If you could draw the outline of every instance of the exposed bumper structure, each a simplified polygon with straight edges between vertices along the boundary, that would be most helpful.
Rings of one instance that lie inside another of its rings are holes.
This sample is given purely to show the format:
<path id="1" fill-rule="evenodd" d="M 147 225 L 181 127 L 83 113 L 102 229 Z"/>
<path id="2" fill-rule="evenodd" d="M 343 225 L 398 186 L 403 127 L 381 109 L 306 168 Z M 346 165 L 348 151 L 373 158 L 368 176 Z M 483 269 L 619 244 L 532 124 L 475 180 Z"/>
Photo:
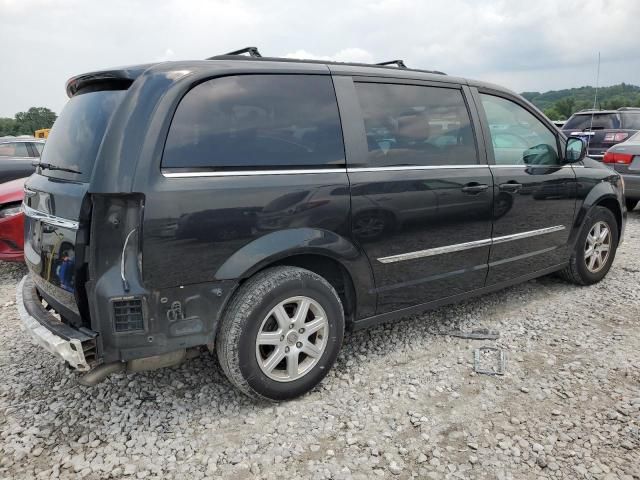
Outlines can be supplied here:
<path id="1" fill-rule="evenodd" d="M 86 329 L 78 330 L 62 322 L 51 313 L 45 309 L 38 295 L 34 283 L 28 275 L 22 279 L 17 288 L 16 297 L 16 303 L 23 327 L 28 331 L 37 344 L 65 361 L 72 367 L 80 371 L 87 371 L 92 368 L 86 356 L 95 357 L 95 332 Z"/>

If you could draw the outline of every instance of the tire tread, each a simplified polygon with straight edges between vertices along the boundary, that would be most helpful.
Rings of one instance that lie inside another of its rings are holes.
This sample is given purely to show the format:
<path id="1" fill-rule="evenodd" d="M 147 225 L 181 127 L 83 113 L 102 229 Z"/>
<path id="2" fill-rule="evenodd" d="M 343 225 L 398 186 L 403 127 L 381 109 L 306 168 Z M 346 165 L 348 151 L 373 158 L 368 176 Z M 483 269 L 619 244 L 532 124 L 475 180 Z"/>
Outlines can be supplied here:
<path id="1" fill-rule="evenodd" d="M 276 286 L 285 281 L 296 279 L 303 283 L 306 278 L 321 282 L 332 294 L 342 310 L 342 305 L 338 295 L 334 288 L 322 277 L 308 270 L 297 267 L 285 266 L 277 266 L 259 272 L 249 279 L 235 292 L 223 317 L 216 339 L 216 349 L 219 363 L 224 373 L 232 384 L 249 397 L 260 400 L 274 402 L 274 400 L 262 395 L 251 387 L 241 372 L 239 352 L 240 337 L 246 325 L 250 320 L 252 309 Z M 340 337 L 345 333 L 339 331 Z"/>

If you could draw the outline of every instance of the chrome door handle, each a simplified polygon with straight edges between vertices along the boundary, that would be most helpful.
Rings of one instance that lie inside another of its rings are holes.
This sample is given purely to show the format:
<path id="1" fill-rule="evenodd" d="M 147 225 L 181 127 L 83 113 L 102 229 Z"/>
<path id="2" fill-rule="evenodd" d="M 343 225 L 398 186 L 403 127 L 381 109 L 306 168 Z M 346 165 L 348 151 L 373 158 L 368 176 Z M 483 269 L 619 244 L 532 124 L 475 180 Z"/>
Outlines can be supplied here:
<path id="1" fill-rule="evenodd" d="M 512 192 L 516 192 L 520 190 L 521 189 L 523 185 L 519 183 L 514 183 L 508 182 L 510 183 L 504 183 L 499 185 L 499 189 L 502 191 Z"/>

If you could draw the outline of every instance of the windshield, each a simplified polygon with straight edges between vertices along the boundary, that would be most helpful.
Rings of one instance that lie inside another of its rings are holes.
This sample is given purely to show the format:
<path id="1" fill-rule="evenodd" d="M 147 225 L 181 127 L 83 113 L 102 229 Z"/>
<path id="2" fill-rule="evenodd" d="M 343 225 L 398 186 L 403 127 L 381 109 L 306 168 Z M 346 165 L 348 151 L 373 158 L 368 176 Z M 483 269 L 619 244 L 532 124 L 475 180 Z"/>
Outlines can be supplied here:
<path id="1" fill-rule="evenodd" d="M 615 113 L 595 113 L 593 116 L 593 124 L 592 122 L 592 114 L 584 114 L 576 115 L 569 119 L 563 127 L 563 130 L 578 130 L 580 131 L 591 128 L 594 130 L 609 129 L 614 129 L 621 128 L 621 125 L 619 115 Z"/>
<path id="2" fill-rule="evenodd" d="M 124 96 L 125 90 L 108 90 L 98 91 L 77 95 L 70 99 L 52 128 L 41 156 L 41 162 L 81 172 L 80 174 L 50 169 L 43 169 L 41 174 L 52 177 L 86 181 L 90 179 L 96 157 L 110 118 L 113 112 Z"/>

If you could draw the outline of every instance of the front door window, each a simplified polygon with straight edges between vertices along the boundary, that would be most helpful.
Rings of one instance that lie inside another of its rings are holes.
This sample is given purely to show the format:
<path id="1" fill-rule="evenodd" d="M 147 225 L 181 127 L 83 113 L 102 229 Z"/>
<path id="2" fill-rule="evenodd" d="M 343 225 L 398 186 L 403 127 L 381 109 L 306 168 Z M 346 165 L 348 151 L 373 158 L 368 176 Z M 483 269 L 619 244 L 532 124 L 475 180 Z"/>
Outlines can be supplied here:
<path id="1" fill-rule="evenodd" d="M 556 136 L 537 118 L 521 106 L 507 99 L 482 93 L 481 98 L 488 122 L 495 161 L 496 165 L 559 165 L 559 159 Z"/>

